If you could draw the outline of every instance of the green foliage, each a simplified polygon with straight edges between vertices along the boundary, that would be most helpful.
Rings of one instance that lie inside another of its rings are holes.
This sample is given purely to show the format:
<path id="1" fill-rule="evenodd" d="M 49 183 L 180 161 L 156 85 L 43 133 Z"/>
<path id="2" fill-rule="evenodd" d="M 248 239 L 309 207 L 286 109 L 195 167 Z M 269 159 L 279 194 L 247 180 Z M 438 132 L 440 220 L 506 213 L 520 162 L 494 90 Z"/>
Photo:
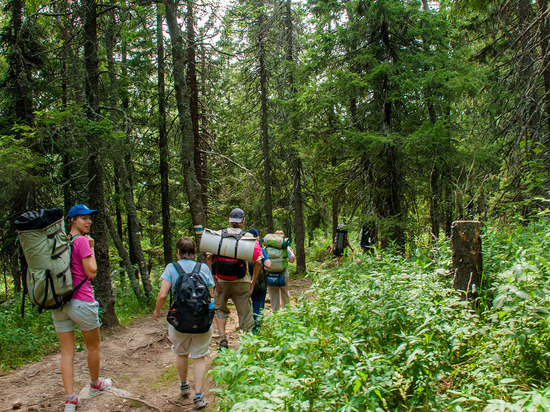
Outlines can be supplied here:
<path id="1" fill-rule="evenodd" d="M 37 313 L 36 309 L 30 307 L 28 301 L 26 306 L 25 317 L 21 319 L 21 299 L 19 298 L 0 306 L 0 316 L 3 320 L 0 324 L 0 372 L 7 372 L 12 368 L 20 365 L 24 363 L 40 360 L 41 357 L 58 347 L 56 332 L 51 319 L 51 314 L 48 310 L 40 314 Z"/>
<path id="2" fill-rule="evenodd" d="M 57 351 L 59 346 L 56 332 L 51 317 L 51 311 L 45 311 L 40 314 L 27 300 L 24 318 L 21 318 L 21 297 L 0 305 L 0 317 L 2 321 L 0 325 L 0 373 L 6 372 L 13 368 L 25 363 L 37 361 L 47 354 Z M 138 302 L 127 280 L 118 273 L 113 278 L 113 284 L 115 288 L 116 308 L 116 313 L 121 324 L 126 325 L 137 318 L 150 315 L 154 308 L 154 302 L 143 304 Z M 79 332 L 76 336 L 77 342 L 77 350 L 83 350 L 82 338 Z M 156 295 L 158 287 L 153 291 Z M 157 274 L 152 278 L 159 278 Z"/>
<path id="3" fill-rule="evenodd" d="M 481 299 L 476 310 L 458 301 L 447 276 L 451 263 L 451 253 L 447 243 L 428 249 L 417 249 L 408 258 L 385 252 L 377 257 L 366 254 L 360 263 L 351 264 L 332 271 L 318 271 L 313 274 L 314 285 L 292 310 L 284 310 L 266 318 L 259 335 L 244 335 L 239 350 L 219 352 L 212 376 L 221 386 L 217 393 L 222 410 L 343 411 L 384 410 L 545 410 L 550 389 L 545 388 L 550 377 L 550 337 L 548 325 L 550 306 L 546 276 L 550 254 L 550 239 L 546 234 L 550 224 L 546 218 L 536 225 L 525 226 L 515 223 L 508 227 L 488 228 L 484 236 L 485 276 Z"/>
<path id="4" fill-rule="evenodd" d="M 154 307 L 154 300 L 144 303 L 138 301 L 124 272 L 121 271 L 113 275 L 112 280 L 114 288 L 115 298 L 115 309 L 119 322 L 123 325 L 127 325 L 132 321 L 138 318 L 152 314 Z M 151 273 L 151 277 L 153 285 L 153 294 L 155 297 L 158 290 L 158 282 L 154 281 L 160 278 L 160 274 Z"/>

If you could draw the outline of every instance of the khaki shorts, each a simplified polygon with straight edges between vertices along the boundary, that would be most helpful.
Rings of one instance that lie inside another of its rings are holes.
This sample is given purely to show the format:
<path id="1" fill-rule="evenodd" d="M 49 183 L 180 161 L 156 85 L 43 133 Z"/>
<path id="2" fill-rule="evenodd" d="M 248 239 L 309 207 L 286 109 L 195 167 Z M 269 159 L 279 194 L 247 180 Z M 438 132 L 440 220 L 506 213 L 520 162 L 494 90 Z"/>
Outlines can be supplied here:
<path id="1" fill-rule="evenodd" d="M 72 299 L 61 309 L 56 309 L 52 310 L 52 319 L 57 332 L 69 332 L 74 331 L 76 323 L 78 325 L 81 331 L 90 331 L 100 326 L 98 314 L 99 304 L 97 301 L 91 302 L 73 299 Z"/>
<path id="2" fill-rule="evenodd" d="M 171 342 L 172 342 L 172 351 L 178 355 L 188 355 L 192 358 L 200 358 L 209 354 L 210 353 L 209 348 L 212 336 L 212 325 L 209 330 L 210 331 L 200 334 L 179 333 L 173 326 L 169 324 L 168 334 Z"/>
<path id="3" fill-rule="evenodd" d="M 251 284 L 248 282 L 229 282 L 227 281 L 218 283 L 221 293 L 215 292 L 215 301 L 216 317 L 219 319 L 226 319 L 230 316 L 230 311 L 227 305 L 228 299 L 231 299 L 235 305 L 239 319 L 239 325 L 240 329 L 247 331 L 251 330 L 254 324 L 253 317 L 252 305 L 250 296 L 251 292 Z"/>

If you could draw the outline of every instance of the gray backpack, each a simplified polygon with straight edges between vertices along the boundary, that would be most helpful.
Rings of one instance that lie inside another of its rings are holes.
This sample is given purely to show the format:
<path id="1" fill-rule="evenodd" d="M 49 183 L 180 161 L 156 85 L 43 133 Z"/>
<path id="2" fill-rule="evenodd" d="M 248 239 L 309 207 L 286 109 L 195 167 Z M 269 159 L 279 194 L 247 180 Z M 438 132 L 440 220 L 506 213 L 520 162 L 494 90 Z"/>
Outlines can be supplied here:
<path id="1" fill-rule="evenodd" d="M 14 223 L 27 264 L 27 271 L 24 282 L 22 308 L 22 317 L 24 312 L 25 295 L 28 295 L 32 304 L 38 307 L 39 314 L 46 309 L 62 308 L 66 303 L 72 299 L 73 293 L 88 279 L 86 279 L 74 288 L 70 267 L 72 243 L 74 239 L 69 237 L 65 232 L 63 221 L 63 213 L 61 208 L 54 208 L 28 212 L 21 215 Z"/>

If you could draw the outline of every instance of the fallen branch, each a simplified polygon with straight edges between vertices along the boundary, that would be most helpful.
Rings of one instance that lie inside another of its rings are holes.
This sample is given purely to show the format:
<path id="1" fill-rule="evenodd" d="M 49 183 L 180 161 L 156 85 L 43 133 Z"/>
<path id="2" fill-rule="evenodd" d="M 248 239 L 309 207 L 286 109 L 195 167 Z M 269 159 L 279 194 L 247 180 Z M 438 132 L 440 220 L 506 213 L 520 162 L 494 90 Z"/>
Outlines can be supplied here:
<path id="1" fill-rule="evenodd" d="M 115 394 L 115 393 L 110 392 L 108 393 L 112 395 L 121 398 L 135 401 L 139 402 L 143 404 L 151 409 L 155 410 L 159 412 L 163 412 L 158 408 L 150 404 L 144 400 L 142 399 L 128 396 Z"/>

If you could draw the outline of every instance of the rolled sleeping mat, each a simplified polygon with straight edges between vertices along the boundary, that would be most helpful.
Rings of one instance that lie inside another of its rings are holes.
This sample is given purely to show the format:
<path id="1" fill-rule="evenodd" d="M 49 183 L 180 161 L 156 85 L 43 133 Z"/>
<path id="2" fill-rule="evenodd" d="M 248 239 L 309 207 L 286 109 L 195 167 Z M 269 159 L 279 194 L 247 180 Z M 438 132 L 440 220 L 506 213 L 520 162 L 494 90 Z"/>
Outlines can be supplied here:
<path id="1" fill-rule="evenodd" d="M 230 237 L 222 238 L 220 231 L 214 231 L 205 227 L 198 250 L 202 252 L 206 252 L 226 257 L 252 261 L 256 242 L 256 239 L 251 237 L 243 237 L 237 242 L 234 237 Z"/>

